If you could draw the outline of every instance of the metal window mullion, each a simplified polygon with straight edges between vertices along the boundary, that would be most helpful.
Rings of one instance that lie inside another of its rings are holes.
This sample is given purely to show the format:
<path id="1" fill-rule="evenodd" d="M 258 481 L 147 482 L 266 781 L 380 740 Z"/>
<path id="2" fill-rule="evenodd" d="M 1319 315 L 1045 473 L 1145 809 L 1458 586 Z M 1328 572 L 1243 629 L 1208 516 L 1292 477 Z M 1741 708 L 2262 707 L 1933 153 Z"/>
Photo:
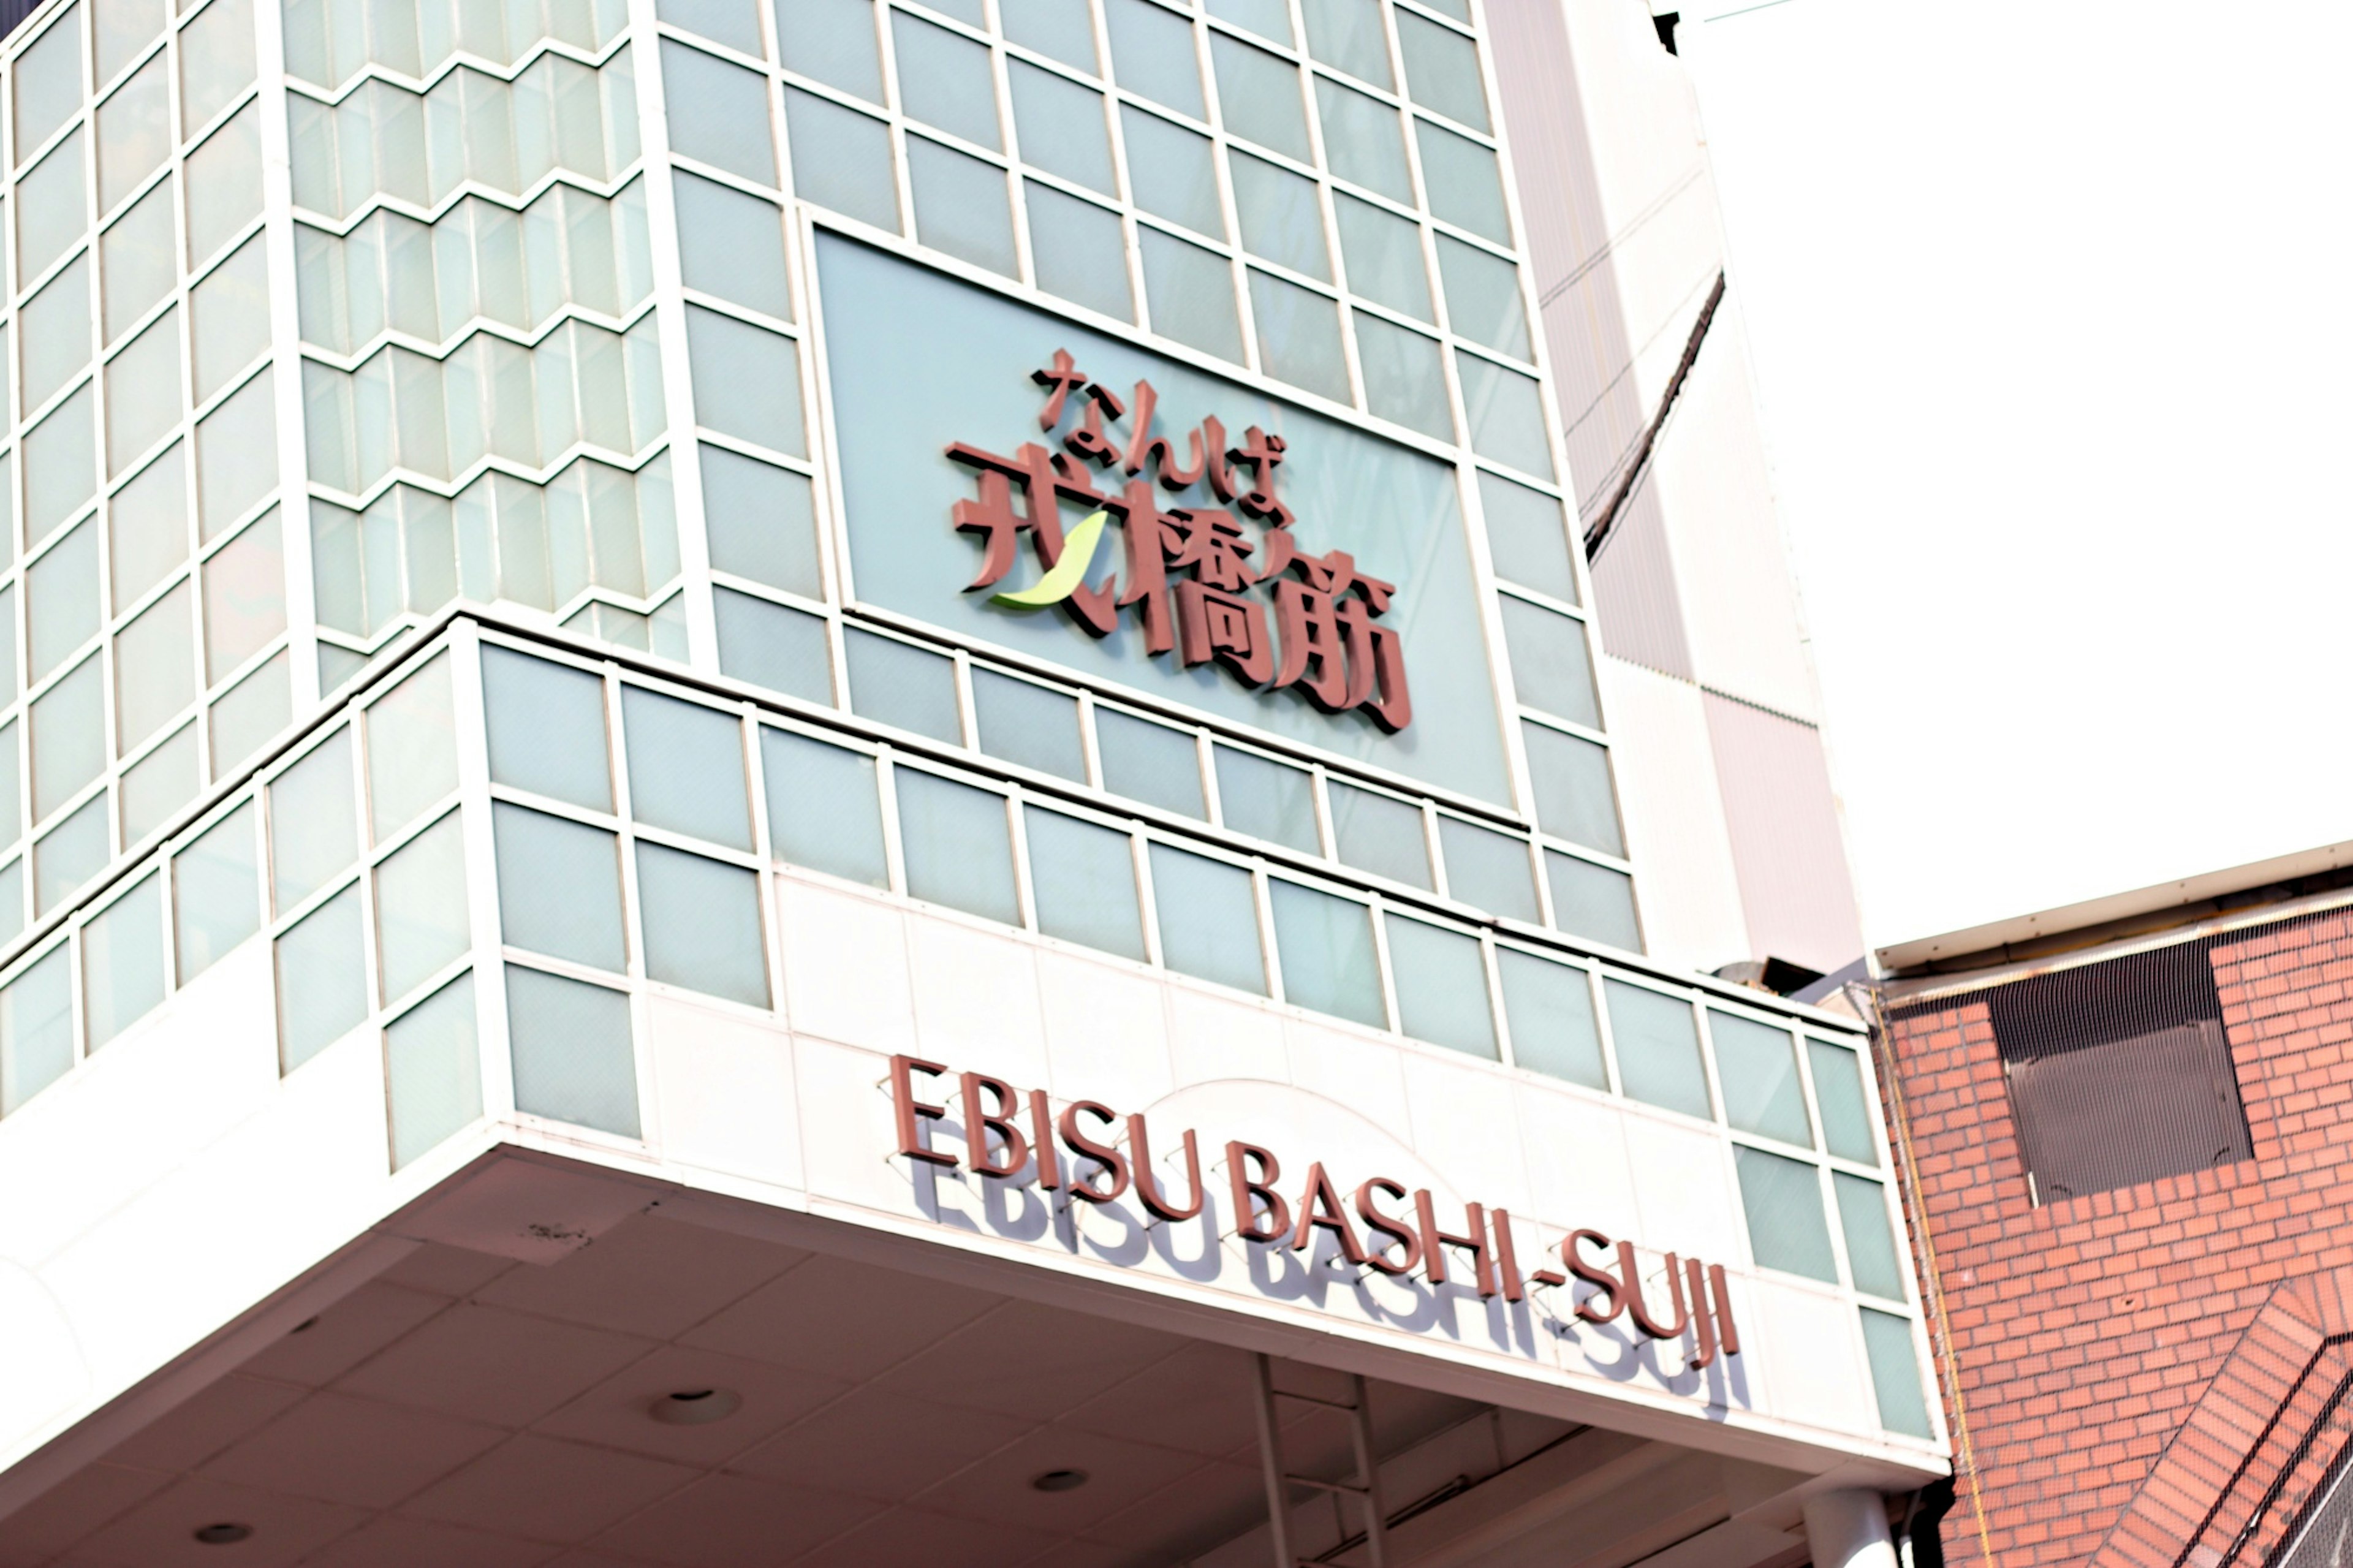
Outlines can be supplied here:
<path id="1" fill-rule="evenodd" d="M 487 743 L 488 724 L 480 658 L 481 643 L 476 622 L 461 619 L 453 626 L 448 647 L 460 816 L 474 982 L 479 1066 L 485 1115 L 494 1121 L 513 1114 L 514 1096 L 502 954 L 503 939 L 495 856 L 493 815 Z M 421 988 L 414 995 L 431 995 Z"/>

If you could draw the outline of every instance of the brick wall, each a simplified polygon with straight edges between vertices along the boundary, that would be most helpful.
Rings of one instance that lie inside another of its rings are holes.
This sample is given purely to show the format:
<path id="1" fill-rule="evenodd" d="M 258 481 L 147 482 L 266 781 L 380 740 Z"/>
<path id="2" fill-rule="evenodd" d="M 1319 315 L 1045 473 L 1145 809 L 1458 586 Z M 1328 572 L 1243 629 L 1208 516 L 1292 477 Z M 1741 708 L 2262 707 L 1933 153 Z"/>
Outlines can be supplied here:
<path id="1" fill-rule="evenodd" d="M 1910 1215 L 1926 1269 L 1932 1247 L 1957 1383 L 1939 1365 L 1957 1441 L 1965 1426 L 1974 1464 L 1944 1531 L 1952 1563 L 2001 1565 L 2172 1561 L 2158 1541 L 2175 1526 L 2137 1525 L 2149 1541 L 2131 1549 L 2117 1523 L 2136 1506 L 2146 1515 L 2158 1494 L 2194 1521 L 2229 1479 L 2213 1459 L 2247 1450 L 2231 1412 L 2271 1385 L 2251 1363 L 2217 1385 L 2226 1363 L 2257 1356 L 2274 1324 L 2250 1340 L 2248 1331 L 2269 1302 L 2291 1327 L 2334 1313 L 2308 1306 L 2325 1272 L 2353 1265 L 2353 913 L 2333 913 L 2217 941 L 2210 954 L 2251 1134 L 2252 1161 L 2039 1207 L 2031 1203 L 1991 1026 L 1982 1001 L 1897 1017 L 1887 1031 L 1894 1068 L 1889 1110 L 1905 1112 L 1925 1216 Z M 2187 1426 L 2211 1453 L 2197 1466 L 2186 1441 L 2154 1486 L 2151 1475 Z"/>

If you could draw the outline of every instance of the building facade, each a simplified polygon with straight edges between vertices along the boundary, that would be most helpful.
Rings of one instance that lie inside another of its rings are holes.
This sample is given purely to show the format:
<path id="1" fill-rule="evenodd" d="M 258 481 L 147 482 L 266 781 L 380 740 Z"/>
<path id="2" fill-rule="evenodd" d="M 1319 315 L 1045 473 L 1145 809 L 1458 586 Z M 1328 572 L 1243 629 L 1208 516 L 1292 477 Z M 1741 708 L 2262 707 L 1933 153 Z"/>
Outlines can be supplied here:
<path id="1" fill-rule="evenodd" d="M 1943 1529 L 1948 1561 L 2164 1567 L 2341 1563 L 2353 1490 L 2340 1485 L 2353 1445 L 2353 1244 L 2341 1217 L 2353 1185 L 2343 1124 L 2348 1097 L 2347 849 L 2342 846 L 1883 951 L 1880 997 L 1890 1098 L 1925 1260 L 1932 1259 L 1940 1368 L 1957 1447 L 1957 1502 Z"/>
<path id="2" fill-rule="evenodd" d="M 1458 0 L 778 0 L 71 2 L 41 6 L 5 44 L 9 552 L 0 906 L 0 1563 L 269 1562 L 1581 1562 L 1697 1568 L 1884 1560 L 1889 1509 L 1946 1468 L 1874 1073 L 1852 1022 L 1700 973 L 1725 961 L 1811 958 L 1744 914 L 1738 943 L 1651 942 L 1684 895 L 1645 892 L 1644 770 L 1605 721 L 1573 464 L 1523 214 L 1549 186 L 1513 166 L 1501 20 Z M 1724 794 L 1660 792 L 1653 821 L 1724 821 Z"/>

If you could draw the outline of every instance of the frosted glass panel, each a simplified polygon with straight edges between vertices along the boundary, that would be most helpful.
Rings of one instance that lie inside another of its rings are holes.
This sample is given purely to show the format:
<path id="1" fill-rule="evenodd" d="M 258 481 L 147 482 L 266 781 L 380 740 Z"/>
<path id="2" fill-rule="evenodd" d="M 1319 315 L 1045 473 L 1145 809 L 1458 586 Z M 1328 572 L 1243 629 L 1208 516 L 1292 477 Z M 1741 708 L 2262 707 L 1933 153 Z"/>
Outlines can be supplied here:
<path id="1" fill-rule="evenodd" d="M 793 340 L 754 325 L 695 306 L 687 307 L 690 359 L 698 420 L 711 429 L 797 457 L 805 456 L 797 351 Z"/>
<path id="2" fill-rule="evenodd" d="M 1432 886 L 1421 809 L 1410 803 L 1334 781 L 1327 787 L 1339 859 L 1356 868 L 1425 889 Z"/>
<path id="3" fill-rule="evenodd" d="M 519 1110 L 628 1137 L 639 1135 L 635 1060 L 627 994 L 510 963 L 505 972 L 516 1106 Z"/>
<path id="4" fill-rule="evenodd" d="M 884 123 L 814 95 L 788 89 L 786 97 L 795 194 L 840 214 L 896 232 L 900 226 L 890 134 Z"/>
<path id="5" fill-rule="evenodd" d="M 1925 1438 L 1934 1435 L 1922 1384 L 1917 1351 L 1910 1321 L 1867 1307 L 1858 1310 L 1881 1422 L 1886 1429 Z"/>
<path id="6" fill-rule="evenodd" d="M 1123 106 L 1122 113 L 1128 173 L 1134 201 L 1143 210 L 1203 234 L 1223 238 L 1225 232 L 1216 178 L 1212 144 L 1207 137 L 1131 106 Z"/>
<path id="7" fill-rule="evenodd" d="M 159 53 L 100 106 L 96 116 L 100 211 L 111 210 L 168 156 L 174 142 L 169 113 L 166 57 Z"/>
<path id="8" fill-rule="evenodd" d="M 833 701 L 828 636 L 824 618 L 720 586 L 712 590 L 721 672 L 789 696 L 829 706 Z"/>
<path id="9" fill-rule="evenodd" d="M 1747 1147 L 1736 1147 L 1735 1155 L 1754 1260 L 1759 1267 L 1782 1270 L 1836 1284 L 1838 1278 L 1823 1209 L 1819 1173 L 1813 1165 Z"/>
<path id="10" fill-rule="evenodd" d="M 1030 807 L 1025 811 L 1025 826 L 1039 929 L 1046 934 L 1140 961 L 1145 956 L 1129 836 L 1061 814 Z"/>
<path id="11" fill-rule="evenodd" d="M 761 1008 L 769 1004 L 757 875 L 751 870 L 641 840 L 637 847 L 637 871 L 648 976 L 652 979 Z"/>
<path id="12" fill-rule="evenodd" d="M 112 582 L 111 607 L 115 614 L 121 613 L 187 559 L 189 548 L 185 461 L 182 447 L 175 444 L 115 494 L 110 508 L 109 525 Z"/>
<path id="13" fill-rule="evenodd" d="M 116 715 L 119 749 L 129 752 L 182 713 L 195 697 L 193 592 L 184 581 L 138 616 L 115 637 Z"/>
<path id="14" fill-rule="evenodd" d="M 1366 311 L 1355 316 L 1360 365 L 1369 412 L 1449 442 L 1454 436 L 1440 346 L 1434 340 Z"/>
<path id="15" fill-rule="evenodd" d="M 1426 322 L 1435 321 L 1419 226 L 1409 219 L 1336 190 L 1333 201 L 1350 289 L 1363 297 Z"/>
<path id="16" fill-rule="evenodd" d="M 448 654 L 440 654 L 368 709 L 365 721 L 373 839 L 381 842 L 456 789 L 455 722 Z"/>
<path id="17" fill-rule="evenodd" d="M 258 104 L 249 104 L 189 154 L 185 163 L 188 255 L 191 265 L 201 264 L 259 215 L 261 188 Z"/>
<path id="18" fill-rule="evenodd" d="M 925 138 L 911 136 L 907 142 L 908 165 L 915 208 L 917 237 L 922 242 L 1010 278 L 1018 273 L 1006 175 L 997 165 Z"/>
<path id="19" fill-rule="evenodd" d="M 1316 86 L 1326 157 L 1334 174 L 1404 205 L 1412 204 L 1412 185 L 1405 152 L 1402 128 L 1398 111 L 1383 102 L 1329 79 L 1318 78 Z"/>
<path id="20" fill-rule="evenodd" d="M 461 818 L 454 811 L 411 840 L 380 864 L 375 878 L 383 991 L 385 1002 L 394 1003 L 463 954 L 470 941 Z"/>
<path id="21" fill-rule="evenodd" d="M 747 851 L 753 845 L 746 794 L 741 724 L 733 715 L 639 689 L 624 686 L 622 706 L 633 817 L 652 826 Z"/>
<path id="22" fill-rule="evenodd" d="M 27 574 L 28 621 L 28 679 L 38 681 L 96 636 L 101 618 L 99 577 L 99 527 L 95 520 L 88 520 L 31 564 Z"/>
<path id="23" fill-rule="evenodd" d="M 494 804 L 494 833 L 503 937 L 508 944 L 617 973 L 627 970 L 617 837 L 611 833 L 501 802 Z"/>
<path id="24" fill-rule="evenodd" d="M 69 947 L 62 942 L 0 990 L 0 1117 L 12 1113 L 73 1067 L 75 1057 L 71 1007 L 72 966 Z"/>
<path id="25" fill-rule="evenodd" d="M 86 1036 L 92 1052 L 160 1005 L 165 994 L 163 878 L 153 873 L 83 927 L 81 946 Z"/>
<path id="26" fill-rule="evenodd" d="M 988 50 L 985 46 L 910 15 L 894 11 L 892 17 L 902 110 L 914 120 L 993 150 L 1000 146 Z"/>
<path id="27" fill-rule="evenodd" d="M 1523 704 L 1590 728 L 1600 728 L 1601 721 L 1584 625 L 1570 617 L 1504 595 L 1499 604 L 1517 698 Z"/>
<path id="28" fill-rule="evenodd" d="M 1228 158 L 1243 246 L 1255 256 L 1328 282 L 1331 273 L 1315 182 L 1269 162 L 1236 151 Z"/>
<path id="29" fill-rule="evenodd" d="M 1409 92 L 1414 102 L 1485 132 L 1491 129 L 1475 44 L 1468 37 L 1400 9 L 1395 15 Z"/>
<path id="30" fill-rule="evenodd" d="M 216 683 L 283 632 L 286 626 L 283 560 L 278 511 L 273 508 L 210 557 L 203 568 L 207 679 Z"/>
<path id="31" fill-rule="evenodd" d="M 1554 474 L 1537 382 L 1532 377 L 1458 350 L 1455 358 L 1473 449 L 1482 457 L 1548 481 Z"/>
<path id="32" fill-rule="evenodd" d="M 1517 267 L 1510 261 L 1443 233 L 1436 237 L 1451 324 L 1456 332 L 1525 362 L 1534 359 Z"/>
<path id="33" fill-rule="evenodd" d="M 1296 1005 L 1379 1028 L 1387 1024 L 1369 910 L 1365 905 L 1281 879 L 1271 879 L 1270 886 L 1277 949 L 1286 1000 Z"/>
<path id="34" fill-rule="evenodd" d="M 1007 761 L 1082 783 L 1086 777 L 1077 700 L 1070 695 L 977 667 L 971 672 L 980 749 Z"/>
<path id="35" fill-rule="evenodd" d="M 1525 721 L 1522 724 L 1537 819 L 1546 831 L 1586 847 L 1615 855 L 1623 853 L 1607 750 L 1595 742 Z"/>
<path id="36" fill-rule="evenodd" d="M 481 1116 L 480 1082 L 471 974 L 460 976 L 388 1027 L 385 1045 L 392 1163 L 396 1171 Z"/>
<path id="37" fill-rule="evenodd" d="M 1098 706 L 1093 714 L 1104 789 L 1182 815 L 1206 821 L 1208 814 L 1201 788 L 1198 757 L 1193 735 L 1117 710 Z"/>
<path id="38" fill-rule="evenodd" d="M 174 287 L 177 277 L 172 191 L 168 183 L 144 196 L 108 229 L 100 241 L 100 286 L 105 341 L 111 344 Z"/>
<path id="39" fill-rule="evenodd" d="M 1035 180 L 1024 183 L 1032 258 L 1039 288 L 1071 301 L 1127 321 L 1135 315 L 1122 223 L 1117 215 Z"/>
<path id="40" fill-rule="evenodd" d="M 1261 368 L 1281 379 L 1342 403 L 1352 402 L 1336 303 L 1325 296 L 1253 268 L 1249 277 Z"/>
<path id="41" fill-rule="evenodd" d="M 755 58 L 764 56 L 759 13 L 754 0 L 659 0 L 657 14 L 661 20 L 712 39 Z"/>
<path id="42" fill-rule="evenodd" d="M 953 661 L 946 656 L 852 628 L 844 634 L 853 710 L 879 721 L 952 743 L 961 742 Z"/>
<path id="43" fill-rule="evenodd" d="M 1439 821 L 1440 846 L 1451 896 L 1496 915 L 1534 922 L 1541 918 L 1527 841 L 1441 814 Z"/>
<path id="44" fill-rule="evenodd" d="M 1807 1047 L 1816 1099 L 1827 1146 L 1834 1155 L 1875 1166 L 1878 1163 L 1874 1113 L 1864 1090 L 1859 1057 L 1852 1049 L 1823 1041 L 1808 1039 Z"/>
<path id="45" fill-rule="evenodd" d="M 1430 121 L 1417 119 L 1416 125 L 1424 184 L 1432 215 L 1504 247 L 1512 242 L 1498 162 L 1493 150 Z"/>
<path id="46" fill-rule="evenodd" d="M 1709 1023 L 1726 1120 L 1734 1128 L 1811 1148 L 1813 1142 L 1791 1035 L 1785 1029 L 1711 1009 Z"/>
<path id="47" fill-rule="evenodd" d="M 882 100 L 875 15 L 871 0 L 774 0 L 781 57 L 786 68 L 878 104 Z"/>
<path id="48" fill-rule="evenodd" d="M 87 382 L 25 436 L 23 449 L 26 476 L 26 516 L 27 542 L 44 540 L 91 498 L 95 491 L 97 458 L 94 390 Z"/>
<path id="49" fill-rule="evenodd" d="M 1024 162 L 1111 196 L 1117 194 L 1104 116 L 1103 94 L 1021 61 L 1010 60 L 1008 66 L 1016 128 Z"/>
<path id="50" fill-rule="evenodd" d="M 1172 970 L 1255 994 L 1265 994 L 1266 981 L 1251 874 L 1241 868 L 1155 842 L 1149 846 L 1155 911 L 1164 963 Z"/>
<path id="51" fill-rule="evenodd" d="M 764 727 L 761 732 L 763 769 L 772 852 L 775 858 L 881 888 L 889 886 L 875 762 L 871 757 L 799 734 Z"/>
<path id="52" fill-rule="evenodd" d="M 170 310 L 138 335 L 108 365 L 105 373 L 108 470 L 110 477 L 120 473 L 150 450 L 179 420 L 182 411 L 180 325 L 176 308 Z"/>
<path id="53" fill-rule="evenodd" d="M 1894 1243 L 1883 1187 L 1877 1182 L 1835 1171 L 1831 1176 L 1852 1282 L 1858 1291 L 1901 1302 L 1905 1299 L 1905 1277 Z"/>
<path id="54" fill-rule="evenodd" d="M 260 917 L 256 808 L 248 802 L 210 828 L 173 859 L 174 922 L 178 976 L 183 985 L 259 929 Z"/>
<path id="55" fill-rule="evenodd" d="M 596 675 L 499 648 L 485 647 L 481 657 L 489 732 L 490 764 L 493 782 L 607 813 L 613 808 L 607 757 L 603 681 Z"/>
<path id="56" fill-rule="evenodd" d="M 712 564 L 713 568 L 813 598 L 822 597 L 812 483 L 802 474 L 720 447 L 705 445 L 699 447 Z"/>
<path id="57" fill-rule="evenodd" d="M 89 800 L 37 843 L 34 849 L 36 914 L 44 916 L 57 910 L 103 869 L 110 858 L 109 836 L 110 823 L 106 799 L 102 794 Z"/>
<path id="58" fill-rule="evenodd" d="M 213 119 L 252 82 L 256 71 L 251 0 L 213 0 L 205 11 L 181 31 L 180 38 L 183 133 L 188 135 Z"/>
<path id="59" fill-rule="evenodd" d="M 999 0 L 998 12 L 1006 37 L 1091 74 L 1098 71 L 1092 26 L 1087 0 Z"/>
<path id="60" fill-rule="evenodd" d="M 661 47 L 662 74 L 672 151 L 772 188 L 776 182 L 765 78 L 758 73 L 665 38 Z"/>
<path id="61" fill-rule="evenodd" d="M 207 541 L 217 536 L 275 489 L 278 477 L 272 376 L 265 370 L 199 422 L 197 436 L 199 517 L 202 537 Z"/>
<path id="62" fill-rule="evenodd" d="M 1296 67 L 1279 58 L 1222 34 L 1211 35 L 1211 57 L 1216 74 L 1220 106 L 1228 131 L 1303 163 L 1312 162 Z"/>
<path id="63" fill-rule="evenodd" d="M 1496 575 L 1575 605 L 1577 596 L 1563 507 L 1557 500 L 1482 470 L 1477 479 L 1491 555 Z"/>
<path id="64" fill-rule="evenodd" d="M 125 773 L 121 783 L 122 837 L 126 847 L 144 842 L 195 799 L 200 786 L 201 763 L 196 729 L 192 723 L 180 729 Z M 8 735 L 5 751 L 13 752 L 13 735 Z"/>
<path id="65" fill-rule="evenodd" d="M 15 195 L 19 279 L 30 279 L 41 274 L 86 232 L 90 223 L 84 160 L 85 132 L 77 129 L 19 181 Z"/>
<path id="66" fill-rule="evenodd" d="M 1197 62 L 1193 26 L 1148 0 L 1104 0 L 1113 71 L 1119 86 L 1199 120 L 1208 119 Z"/>
<path id="67" fill-rule="evenodd" d="M 1230 272 L 1224 257 L 1146 226 L 1137 230 L 1153 330 L 1223 358 L 1239 361 L 1242 356 Z"/>
<path id="68" fill-rule="evenodd" d="M 290 658 L 282 648 L 216 700 L 211 710 L 211 732 L 215 777 L 233 772 L 286 728 L 291 717 Z"/>
<path id="69" fill-rule="evenodd" d="M 1498 947 L 1497 964 L 1515 1065 L 1596 1089 L 1607 1089 L 1608 1084 L 1588 976 L 1586 971 L 1515 950 Z"/>
<path id="70" fill-rule="evenodd" d="M 1612 979 L 1605 983 L 1610 1026 L 1622 1090 L 1632 1098 L 1700 1118 L 1712 1115 L 1693 1009 L 1689 1002 Z"/>
<path id="71" fill-rule="evenodd" d="M 1393 915 L 1386 921 L 1390 958 L 1403 1034 L 1489 1060 L 1499 1058 L 1482 957 L 1475 937 Z"/>
<path id="72" fill-rule="evenodd" d="M 1312 775 L 1307 770 L 1219 744 L 1213 750 L 1222 822 L 1229 828 L 1310 854 L 1320 853 Z"/>
<path id="73" fill-rule="evenodd" d="M 357 858 L 358 847 L 351 731 L 346 726 L 306 755 L 269 785 L 269 827 L 274 908 L 284 913 L 351 867 Z"/>
<path id="74" fill-rule="evenodd" d="M 267 265 L 260 237 L 257 236 L 215 269 L 195 289 L 193 302 L 195 394 L 198 403 L 207 400 L 268 350 L 269 331 Z"/>
<path id="75" fill-rule="evenodd" d="M 1287 0 L 1207 0 L 1207 14 L 1252 32 L 1273 42 L 1288 47 L 1293 43 Z"/>
<path id="76" fill-rule="evenodd" d="M 368 1008 L 360 888 L 355 885 L 343 889 L 278 939 L 275 945 L 281 1070 L 289 1073 L 366 1019 Z"/>
<path id="77" fill-rule="evenodd" d="M 34 816 L 37 823 L 48 817 L 104 769 L 108 752 L 104 721 L 102 661 L 93 654 L 32 703 L 30 712 Z"/>
<path id="78" fill-rule="evenodd" d="M 22 362 L 22 383 L 26 408 L 37 409 L 78 375 L 91 361 L 91 300 L 89 259 L 86 253 L 77 257 L 22 307 L 17 341 Z"/>
<path id="79" fill-rule="evenodd" d="M 785 258 L 782 216 L 776 205 L 681 170 L 673 176 L 684 285 L 779 318 L 790 319 L 792 304 Z"/>
<path id="80" fill-rule="evenodd" d="M 900 767 L 893 773 L 908 893 L 1008 924 L 1019 924 L 1005 798 L 995 794 L 914 769 Z"/>
<path id="81" fill-rule="evenodd" d="M 12 73 L 11 90 L 14 110 L 14 142 L 19 158 L 52 135 L 79 107 L 83 98 L 83 61 L 81 34 L 86 23 L 79 6 L 69 6 L 20 56 Z"/>
<path id="82" fill-rule="evenodd" d="M 95 77 L 102 84 L 112 78 L 160 35 L 170 15 L 169 0 L 114 0 L 100 7 L 93 18 L 96 41 Z"/>

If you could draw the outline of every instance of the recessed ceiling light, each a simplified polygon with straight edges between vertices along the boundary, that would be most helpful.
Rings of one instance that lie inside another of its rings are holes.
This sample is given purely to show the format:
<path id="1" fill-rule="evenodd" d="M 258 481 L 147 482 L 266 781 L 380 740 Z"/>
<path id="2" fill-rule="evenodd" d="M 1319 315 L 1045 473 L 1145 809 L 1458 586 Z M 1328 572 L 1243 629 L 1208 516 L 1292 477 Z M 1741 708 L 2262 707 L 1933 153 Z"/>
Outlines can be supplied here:
<path id="1" fill-rule="evenodd" d="M 1075 1489 L 1086 1484 L 1090 1478 L 1086 1470 L 1075 1468 L 1059 1468 L 1044 1472 L 1034 1478 L 1031 1484 L 1034 1489 L 1042 1492 L 1060 1492 Z"/>
<path id="2" fill-rule="evenodd" d="M 249 1539 L 253 1533 L 252 1526 L 240 1522 L 223 1521 L 209 1524 L 197 1528 L 193 1533 L 195 1541 L 208 1545 L 236 1544 Z"/>
<path id="3" fill-rule="evenodd" d="M 734 1391 L 719 1388 L 699 1388 L 676 1391 L 655 1398 L 648 1412 L 656 1422 L 676 1426 L 700 1426 L 718 1422 L 734 1414 L 742 1406 L 742 1396 Z"/>

